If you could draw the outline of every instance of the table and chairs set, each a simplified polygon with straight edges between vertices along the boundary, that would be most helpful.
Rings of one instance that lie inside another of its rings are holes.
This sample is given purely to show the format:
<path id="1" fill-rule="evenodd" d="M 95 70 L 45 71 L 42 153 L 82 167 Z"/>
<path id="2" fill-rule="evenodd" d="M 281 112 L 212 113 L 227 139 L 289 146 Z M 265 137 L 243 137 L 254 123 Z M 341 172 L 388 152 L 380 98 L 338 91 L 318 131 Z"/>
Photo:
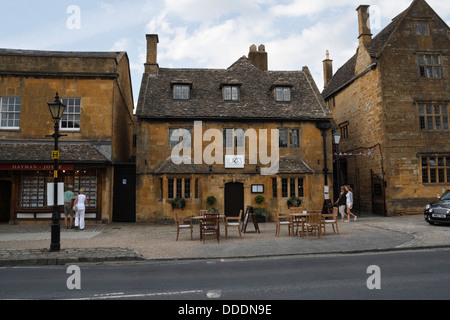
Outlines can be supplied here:
<path id="1" fill-rule="evenodd" d="M 338 223 L 338 211 L 335 207 L 332 214 L 322 214 L 321 211 L 307 211 L 300 208 L 290 208 L 289 213 L 281 214 L 275 209 L 276 229 L 274 235 L 280 237 L 281 227 L 287 227 L 288 235 L 295 235 L 308 238 L 310 234 L 315 234 L 321 239 L 326 233 L 326 226 L 331 224 L 334 234 L 339 234 Z M 200 239 L 204 243 L 207 238 L 211 237 L 220 242 L 220 221 L 223 221 L 225 228 L 225 237 L 228 238 L 228 231 L 232 228 L 237 228 L 241 239 L 242 239 L 242 219 L 243 211 L 240 210 L 239 215 L 233 217 L 201 210 L 200 215 L 191 217 L 180 218 L 176 212 L 177 237 L 176 242 L 179 238 L 180 230 L 190 230 L 190 236 L 193 241 L 193 231 L 195 223 L 199 225 Z"/>
<path id="2" fill-rule="evenodd" d="M 297 235 L 308 238 L 308 235 L 314 233 L 320 238 L 324 235 L 326 235 L 326 226 L 331 224 L 334 234 L 339 234 L 338 223 L 338 209 L 333 207 L 333 213 L 329 214 L 323 214 L 319 211 L 314 210 L 310 211 L 304 210 L 297 208 L 291 208 L 289 214 L 279 214 L 276 211 L 276 230 L 275 235 L 279 237 L 281 226 L 287 226 L 288 228 L 289 235 Z"/>
<path id="3" fill-rule="evenodd" d="M 208 212 L 207 210 L 201 210 L 199 216 L 190 217 L 184 218 L 179 218 L 177 213 L 176 215 L 177 233 L 177 242 L 179 238 L 179 234 L 180 230 L 185 229 L 190 229 L 191 236 L 191 240 L 193 240 L 193 235 L 194 221 L 198 222 L 200 234 L 200 239 L 204 244 L 207 237 L 212 237 L 216 238 L 219 243 L 220 241 L 220 220 L 224 221 L 225 227 L 225 235 L 228 239 L 228 228 L 237 228 L 239 233 L 240 238 L 242 238 L 241 226 L 242 216 L 243 211 L 241 209 L 239 215 L 235 217 L 222 215 L 220 214 Z"/>

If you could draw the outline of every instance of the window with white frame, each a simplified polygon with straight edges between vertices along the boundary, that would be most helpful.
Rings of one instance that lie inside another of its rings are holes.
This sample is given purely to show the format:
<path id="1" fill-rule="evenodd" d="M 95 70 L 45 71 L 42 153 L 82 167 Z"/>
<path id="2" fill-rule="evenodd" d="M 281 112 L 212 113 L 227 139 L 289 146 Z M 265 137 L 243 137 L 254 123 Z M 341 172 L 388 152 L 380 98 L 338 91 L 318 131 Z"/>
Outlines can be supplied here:
<path id="1" fill-rule="evenodd" d="M 190 85 L 186 84 L 177 84 L 173 85 L 173 98 L 176 100 L 189 100 L 190 98 Z"/>
<path id="2" fill-rule="evenodd" d="M 72 130 L 76 131 L 80 130 L 81 114 L 81 98 L 61 98 L 61 102 L 66 105 L 63 115 L 60 122 L 60 128 L 63 130 Z"/>
<path id="3" fill-rule="evenodd" d="M 241 88 L 237 85 L 226 85 L 222 87 L 223 93 L 224 101 L 233 102 L 239 101 L 240 98 L 240 94 L 239 90 Z"/>
<path id="4" fill-rule="evenodd" d="M 291 88 L 289 87 L 283 87 L 279 86 L 281 87 L 275 87 L 275 100 L 278 102 L 290 102 L 291 100 Z"/>
<path id="5" fill-rule="evenodd" d="M 2 96 L 0 99 L 0 128 L 5 129 L 20 129 L 21 102 L 21 96 Z"/>

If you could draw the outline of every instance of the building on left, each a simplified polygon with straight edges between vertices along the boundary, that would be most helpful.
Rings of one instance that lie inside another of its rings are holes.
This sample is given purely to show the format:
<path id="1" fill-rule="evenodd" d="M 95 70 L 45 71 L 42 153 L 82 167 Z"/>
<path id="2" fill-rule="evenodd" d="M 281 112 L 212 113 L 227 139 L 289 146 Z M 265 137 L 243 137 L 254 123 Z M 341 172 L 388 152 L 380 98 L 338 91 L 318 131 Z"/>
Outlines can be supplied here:
<path id="1" fill-rule="evenodd" d="M 47 207 L 47 183 L 53 181 L 53 162 L 51 152 L 53 148 L 53 138 L 45 137 L 53 133 L 54 128 L 47 104 L 53 100 L 57 91 L 66 107 L 65 112 L 60 122 L 60 132 L 65 136 L 60 138 L 60 171 L 59 180 L 67 185 L 73 185 L 75 193 L 83 186 L 89 202 L 86 214 L 87 221 L 108 223 L 114 220 L 134 220 L 134 182 L 133 111 L 134 105 L 128 56 L 126 52 L 59 52 L 0 49 L 0 222 L 19 223 L 51 220 L 52 207 Z M 114 192 L 121 194 L 114 203 Z M 128 204 L 127 212 L 120 208 Z"/>

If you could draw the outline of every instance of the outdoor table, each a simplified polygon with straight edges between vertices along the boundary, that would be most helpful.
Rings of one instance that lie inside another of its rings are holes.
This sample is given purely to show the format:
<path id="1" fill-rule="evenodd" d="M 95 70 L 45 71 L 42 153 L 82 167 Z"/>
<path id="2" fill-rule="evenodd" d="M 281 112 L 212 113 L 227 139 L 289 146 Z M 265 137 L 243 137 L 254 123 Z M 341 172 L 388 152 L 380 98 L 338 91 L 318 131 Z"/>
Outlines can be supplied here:
<path id="1" fill-rule="evenodd" d="M 301 218 L 301 223 L 302 229 L 303 231 L 305 221 L 307 216 L 310 214 L 308 213 L 298 212 L 300 213 L 290 213 L 289 215 L 291 218 L 291 226 L 292 234 L 294 234 L 294 224 L 295 218 Z"/>
<path id="2" fill-rule="evenodd" d="M 190 217 L 190 219 L 200 222 L 200 220 L 204 218 L 205 216 L 203 215 L 198 216 Z M 199 223 L 200 240 L 202 240 L 201 237 L 201 223 Z M 220 223 L 220 218 L 225 218 L 225 215 L 222 215 L 218 214 L 219 220 Z"/>

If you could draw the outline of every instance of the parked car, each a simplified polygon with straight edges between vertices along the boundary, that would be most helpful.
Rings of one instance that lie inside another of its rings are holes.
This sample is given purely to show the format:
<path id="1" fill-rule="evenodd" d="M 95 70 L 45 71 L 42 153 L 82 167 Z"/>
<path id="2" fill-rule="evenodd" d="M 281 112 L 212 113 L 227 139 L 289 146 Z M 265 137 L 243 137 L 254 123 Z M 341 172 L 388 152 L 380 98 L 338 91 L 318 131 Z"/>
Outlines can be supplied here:
<path id="1" fill-rule="evenodd" d="M 439 223 L 450 224 L 450 190 L 449 188 L 436 203 L 428 204 L 425 209 L 424 215 L 427 222 L 431 224 Z"/>

